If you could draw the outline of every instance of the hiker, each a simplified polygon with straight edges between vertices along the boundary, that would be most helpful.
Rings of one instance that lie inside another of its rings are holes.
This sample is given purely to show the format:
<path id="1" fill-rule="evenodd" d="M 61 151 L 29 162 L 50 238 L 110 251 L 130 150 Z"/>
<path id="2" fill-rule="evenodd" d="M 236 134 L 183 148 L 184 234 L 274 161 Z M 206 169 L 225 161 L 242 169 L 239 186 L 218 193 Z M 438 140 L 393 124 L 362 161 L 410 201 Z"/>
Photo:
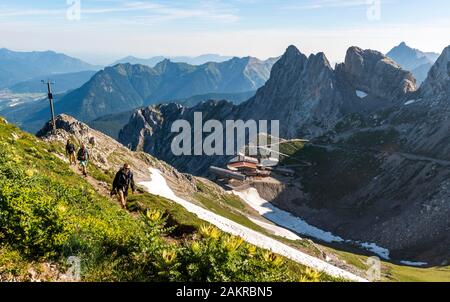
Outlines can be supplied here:
<path id="1" fill-rule="evenodd" d="M 94 148 L 96 144 L 96 139 L 94 136 L 90 137 L 89 142 L 89 144 L 90 144 L 92 148 Z"/>
<path id="2" fill-rule="evenodd" d="M 76 165 L 76 151 L 75 146 L 71 141 L 70 139 L 67 140 L 66 149 L 66 154 L 68 157 L 70 166 L 71 165 Z"/>
<path id="3" fill-rule="evenodd" d="M 80 150 L 78 151 L 77 158 L 79 161 L 84 176 L 87 176 L 87 166 L 89 158 L 89 153 L 84 143 L 81 146 Z"/>
<path id="4" fill-rule="evenodd" d="M 126 210 L 126 205 L 129 187 L 131 186 L 132 192 L 135 195 L 136 190 L 133 173 L 132 172 L 129 164 L 127 162 L 116 174 L 113 183 L 113 187 L 111 192 L 111 196 L 117 194 L 117 198 L 122 208 Z"/>

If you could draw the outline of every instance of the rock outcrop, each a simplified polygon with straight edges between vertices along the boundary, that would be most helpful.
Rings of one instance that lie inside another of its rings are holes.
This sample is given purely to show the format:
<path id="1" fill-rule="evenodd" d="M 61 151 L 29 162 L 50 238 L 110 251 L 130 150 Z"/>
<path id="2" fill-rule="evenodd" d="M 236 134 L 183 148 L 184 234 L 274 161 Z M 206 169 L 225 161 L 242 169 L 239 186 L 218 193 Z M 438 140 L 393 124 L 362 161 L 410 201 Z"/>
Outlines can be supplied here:
<path id="1" fill-rule="evenodd" d="M 91 160 L 94 165 L 107 172 L 114 173 L 125 163 L 129 163 L 133 170 L 137 182 L 146 181 L 150 178 L 149 168 L 154 167 L 161 171 L 168 182 L 169 186 L 180 196 L 190 199 L 192 194 L 196 191 L 196 179 L 190 175 L 180 173 L 171 166 L 147 153 L 131 151 L 115 140 L 104 134 L 91 128 L 85 124 L 68 115 L 63 114 L 56 117 L 56 131 L 52 131 L 50 124 L 48 123 L 38 132 L 37 136 L 47 141 L 58 141 L 64 143 L 70 139 L 78 145 L 84 142 L 89 150 Z M 95 144 L 90 144 L 91 138 L 94 138 Z M 111 184 L 105 184 L 108 188 Z"/>
<path id="2" fill-rule="evenodd" d="M 363 50 L 357 47 L 350 47 L 347 52 L 344 64 L 337 66 L 337 70 L 344 73 L 349 83 L 353 86 L 355 90 L 359 90 L 369 95 L 372 95 L 378 98 L 394 102 L 402 100 L 408 92 L 412 92 L 416 90 L 416 81 L 411 73 L 402 69 L 399 65 L 379 52 L 371 50 Z"/>
<path id="3" fill-rule="evenodd" d="M 421 91 L 424 98 L 430 100 L 434 104 L 438 104 L 438 101 L 445 101 L 450 104 L 450 46 L 446 47 L 441 55 L 433 66 L 429 72 L 428 76 L 421 88 Z"/>
<path id="4" fill-rule="evenodd" d="M 272 69 L 271 76 L 267 83 L 257 93 L 253 98 L 239 107 L 237 111 L 237 116 L 245 120 L 280 120 L 280 136 L 287 137 L 305 136 L 310 137 L 317 136 L 330 127 L 343 114 L 344 104 L 334 73 L 325 55 L 321 53 L 307 57 L 294 46 L 290 46 L 285 53 Z"/>
<path id="5" fill-rule="evenodd" d="M 221 166 L 226 162 L 227 156 L 194 156 L 192 150 L 192 155 L 180 156 L 174 155 L 171 149 L 172 142 L 177 133 L 171 131 L 172 124 L 177 120 L 183 120 L 188 121 L 190 125 L 194 125 L 194 113 L 201 112 L 205 121 L 211 119 L 222 121 L 233 117 L 236 108 L 233 104 L 226 101 L 207 101 L 191 108 L 187 108 L 176 104 L 167 104 L 150 106 L 136 111 L 131 118 L 129 124 L 122 129 L 119 134 L 119 141 L 123 144 L 128 146 L 133 150 L 143 151 L 154 155 L 158 158 L 167 162 L 181 171 L 197 175 L 203 175 L 207 172 L 210 165 L 216 165 Z M 194 147 L 194 141 L 192 141 L 191 151 Z"/>

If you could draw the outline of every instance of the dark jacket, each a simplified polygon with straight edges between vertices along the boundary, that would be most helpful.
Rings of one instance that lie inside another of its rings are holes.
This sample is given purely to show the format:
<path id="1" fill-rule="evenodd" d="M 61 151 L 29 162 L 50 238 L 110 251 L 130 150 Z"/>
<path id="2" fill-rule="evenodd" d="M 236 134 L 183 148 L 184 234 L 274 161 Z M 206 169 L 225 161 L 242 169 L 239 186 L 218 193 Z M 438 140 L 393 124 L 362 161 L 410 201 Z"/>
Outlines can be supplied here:
<path id="1" fill-rule="evenodd" d="M 113 191 L 121 190 L 125 193 L 127 193 L 130 185 L 134 193 L 135 189 L 136 190 L 133 173 L 130 170 L 127 175 L 123 168 L 121 168 L 116 174 L 116 175 L 113 182 Z"/>
<path id="2" fill-rule="evenodd" d="M 89 153 L 86 147 L 85 149 L 80 148 L 80 150 L 79 150 L 77 155 L 77 159 L 81 161 L 85 161 L 89 160 Z"/>
<path id="3" fill-rule="evenodd" d="M 66 152 L 67 154 L 71 154 L 75 152 L 75 145 L 72 143 L 67 143 L 66 146 Z"/>

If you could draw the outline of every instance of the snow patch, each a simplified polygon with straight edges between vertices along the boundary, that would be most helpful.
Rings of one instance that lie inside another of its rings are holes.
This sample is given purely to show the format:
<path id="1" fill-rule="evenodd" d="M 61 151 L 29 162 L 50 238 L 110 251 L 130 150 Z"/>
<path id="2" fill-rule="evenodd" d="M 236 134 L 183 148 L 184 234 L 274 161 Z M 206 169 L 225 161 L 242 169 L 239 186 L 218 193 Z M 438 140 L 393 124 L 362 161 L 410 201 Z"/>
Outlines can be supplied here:
<path id="1" fill-rule="evenodd" d="M 384 259 L 389 260 L 389 250 L 378 246 L 374 243 L 367 243 L 357 242 L 350 240 L 346 240 L 329 232 L 324 231 L 316 227 L 310 225 L 302 219 L 291 214 L 274 206 L 269 202 L 261 198 L 258 192 L 255 188 L 250 188 L 240 192 L 233 191 L 236 194 L 261 215 L 276 224 L 284 227 L 297 233 L 312 237 L 327 242 L 336 242 L 354 244 L 372 252 L 373 253 Z"/>
<path id="2" fill-rule="evenodd" d="M 303 239 L 296 234 L 284 228 L 268 223 L 255 219 L 248 217 L 249 220 L 270 232 L 271 233 L 277 236 L 283 237 L 290 240 L 301 240 Z"/>
<path id="3" fill-rule="evenodd" d="M 359 90 L 356 90 L 356 95 L 360 98 L 365 98 L 368 94 L 363 91 Z"/>
<path id="4" fill-rule="evenodd" d="M 185 200 L 179 197 L 171 190 L 162 174 L 158 169 L 150 168 L 151 177 L 150 181 L 141 182 L 140 185 L 144 186 L 149 193 L 167 198 L 179 204 L 192 213 L 196 214 L 199 218 L 216 226 L 223 231 L 242 238 L 246 241 L 261 248 L 270 250 L 274 252 L 304 265 L 326 273 L 332 276 L 345 278 L 351 280 L 362 282 L 367 282 L 367 280 L 344 270 L 327 263 L 317 258 L 311 256 L 278 241 L 246 227 Z"/>
<path id="5" fill-rule="evenodd" d="M 405 106 L 413 104 L 418 102 L 421 100 L 410 100 L 404 103 Z"/>
<path id="6" fill-rule="evenodd" d="M 388 249 L 380 247 L 374 243 L 370 243 L 364 242 L 366 243 L 356 242 L 358 245 L 386 260 L 390 260 L 390 252 Z M 347 240 L 347 242 L 352 242 L 351 240 Z"/>
<path id="7" fill-rule="evenodd" d="M 425 262 L 421 262 L 405 261 L 400 261 L 400 263 L 401 263 L 408 266 L 414 266 L 419 267 L 424 266 L 429 264 Z"/>
<path id="8" fill-rule="evenodd" d="M 234 193 L 240 197 L 261 215 L 276 224 L 289 229 L 300 234 L 306 235 L 327 242 L 343 242 L 344 240 L 340 237 L 336 236 L 329 232 L 324 231 L 308 224 L 308 223 L 286 211 L 279 209 L 260 197 L 258 191 L 254 188 L 250 188 L 240 192 L 235 191 Z"/>

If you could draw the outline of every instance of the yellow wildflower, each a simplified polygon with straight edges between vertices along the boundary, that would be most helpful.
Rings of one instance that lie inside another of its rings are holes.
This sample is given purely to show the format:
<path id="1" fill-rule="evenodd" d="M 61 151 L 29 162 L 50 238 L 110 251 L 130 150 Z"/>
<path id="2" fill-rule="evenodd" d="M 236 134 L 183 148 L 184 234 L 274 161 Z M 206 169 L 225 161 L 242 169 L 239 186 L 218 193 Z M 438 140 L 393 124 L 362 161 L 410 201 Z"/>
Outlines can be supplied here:
<path id="1" fill-rule="evenodd" d="M 164 250 L 162 254 L 163 259 L 166 264 L 170 264 L 173 263 L 176 258 L 177 255 L 175 251 L 172 251 Z"/>

